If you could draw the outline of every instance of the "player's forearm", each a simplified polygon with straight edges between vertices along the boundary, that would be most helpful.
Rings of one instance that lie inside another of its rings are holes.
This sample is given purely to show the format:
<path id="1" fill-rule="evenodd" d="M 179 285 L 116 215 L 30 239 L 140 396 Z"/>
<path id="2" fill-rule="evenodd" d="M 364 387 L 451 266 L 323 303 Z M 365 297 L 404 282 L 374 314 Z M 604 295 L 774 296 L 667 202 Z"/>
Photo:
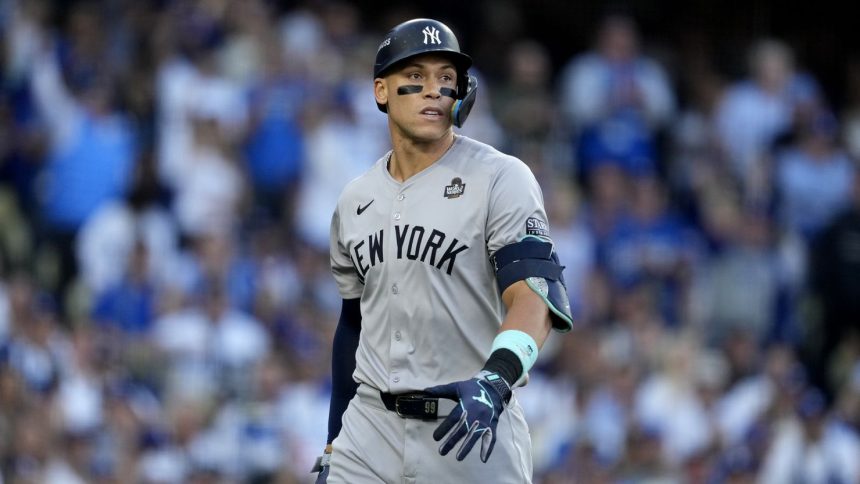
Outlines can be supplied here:
<path id="1" fill-rule="evenodd" d="M 531 336 L 538 345 L 538 349 L 542 347 L 548 336 L 552 326 L 547 305 L 524 281 L 519 281 L 507 288 L 503 294 L 503 301 L 507 307 L 507 314 L 500 329 L 500 333 L 507 330 L 516 330 L 521 331 Z"/>
<path id="2" fill-rule="evenodd" d="M 538 351 L 545 341 L 552 327 L 548 309 L 543 300 L 522 280 L 508 287 L 503 294 L 503 300 L 509 310 L 493 343 L 492 352 L 483 369 L 500 375 L 511 385 L 515 385 L 529 370 L 536 360 Z"/>
<path id="3" fill-rule="evenodd" d="M 359 341 L 361 321 L 359 299 L 343 300 L 341 315 L 334 337 L 332 356 L 332 393 L 329 414 L 327 443 L 330 444 L 339 433 L 342 425 L 342 416 L 357 389 L 357 385 L 352 377 L 355 367 L 355 355 Z"/>

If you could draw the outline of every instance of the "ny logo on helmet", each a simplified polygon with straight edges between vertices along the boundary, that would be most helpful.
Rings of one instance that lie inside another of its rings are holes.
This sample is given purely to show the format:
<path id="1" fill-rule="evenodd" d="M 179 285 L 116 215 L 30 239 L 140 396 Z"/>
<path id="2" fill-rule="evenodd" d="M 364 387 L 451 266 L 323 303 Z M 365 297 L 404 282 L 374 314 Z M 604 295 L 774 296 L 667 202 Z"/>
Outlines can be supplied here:
<path id="1" fill-rule="evenodd" d="M 428 26 L 423 29 L 424 38 L 423 43 L 426 44 L 441 44 L 440 35 L 440 31 L 434 27 Z"/>

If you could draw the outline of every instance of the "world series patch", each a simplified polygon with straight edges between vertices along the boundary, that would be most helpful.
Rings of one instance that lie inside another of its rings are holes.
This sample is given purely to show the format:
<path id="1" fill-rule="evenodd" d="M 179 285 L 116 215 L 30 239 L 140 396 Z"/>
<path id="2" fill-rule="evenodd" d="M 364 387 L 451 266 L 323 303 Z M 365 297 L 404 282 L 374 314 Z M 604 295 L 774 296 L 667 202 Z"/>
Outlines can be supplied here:
<path id="1" fill-rule="evenodd" d="M 444 197 L 450 199 L 456 198 L 464 194 L 465 189 L 465 185 L 459 177 L 457 177 L 452 179 L 451 184 L 445 187 L 444 193 Z"/>
<path id="2" fill-rule="evenodd" d="M 526 220 L 526 234 L 544 237 L 549 237 L 549 228 L 547 223 L 537 218 L 531 217 Z"/>

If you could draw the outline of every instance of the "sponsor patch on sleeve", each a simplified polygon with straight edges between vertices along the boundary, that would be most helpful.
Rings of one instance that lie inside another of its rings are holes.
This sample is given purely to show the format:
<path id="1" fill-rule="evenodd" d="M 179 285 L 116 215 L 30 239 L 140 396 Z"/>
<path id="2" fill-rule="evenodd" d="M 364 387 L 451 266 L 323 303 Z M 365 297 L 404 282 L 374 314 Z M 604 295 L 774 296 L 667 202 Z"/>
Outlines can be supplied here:
<path id="1" fill-rule="evenodd" d="M 549 237 L 549 229 L 548 224 L 544 221 L 533 217 L 529 217 L 526 221 L 526 234 L 531 235 L 545 237 Z"/>

